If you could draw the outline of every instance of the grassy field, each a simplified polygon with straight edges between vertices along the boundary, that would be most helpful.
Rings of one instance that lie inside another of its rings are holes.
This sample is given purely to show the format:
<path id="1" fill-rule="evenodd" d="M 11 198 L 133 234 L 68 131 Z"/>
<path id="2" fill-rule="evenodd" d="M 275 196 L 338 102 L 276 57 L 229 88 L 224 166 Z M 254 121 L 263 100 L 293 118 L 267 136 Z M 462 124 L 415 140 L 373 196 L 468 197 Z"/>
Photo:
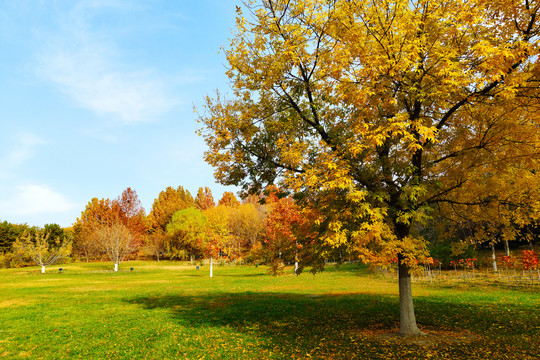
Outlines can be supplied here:
<path id="1" fill-rule="evenodd" d="M 4 359 L 250 359 L 483 359 L 536 359 L 540 351 L 540 294 L 534 290 L 470 284 L 413 284 L 418 324 L 429 336 L 407 340 L 396 335 L 399 318 L 397 284 L 372 274 L 356 265 L 333 268 L 315 276 L 307 273 L 297 277 L 289 274 L 279 277 L 268 276 L 264 267 L 244 266 L 216 267 L 212 279 L 204 266 L 198 271 L 193 267 L 170 262 L 129 262 L 121 264 L 120 272 L 114 274 L 111 263 L 67 264 L 61 274 L 56 266 L 43 275 L 37 268 L 0 269 L 0 357 Z"/>

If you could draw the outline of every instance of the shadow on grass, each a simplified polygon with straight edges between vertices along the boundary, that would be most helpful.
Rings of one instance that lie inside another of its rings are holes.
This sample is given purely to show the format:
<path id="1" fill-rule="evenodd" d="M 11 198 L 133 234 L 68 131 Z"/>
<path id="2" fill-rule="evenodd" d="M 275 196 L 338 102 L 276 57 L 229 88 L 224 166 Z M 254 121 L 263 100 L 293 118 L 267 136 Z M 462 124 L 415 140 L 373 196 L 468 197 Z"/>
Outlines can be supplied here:
<path id="1" fill-rule="evenodd" d="M 230 330 L 256 340 L 257 346 L 282 354 L 276 358 L 306 358 L 312 356 L 316 358 L 391 358 L 398 354 L 400 358 L 424 358 L 429 350 L 433 356 L 444 354 L 454 357 L 481 358 L 482 351 L 500 352 L 501 357 L 510 347 L 526 360 L 538 351 L 536 329 L 540 325 L 540 321 L 523 318 L 511 318 L 506 309 L 459 303 L 446 298 L 426 297 L 416 299 L 418 325 L 429 333 L 439 332 L 438 339 L 424 343 L 413 343 L 399 340 L 394 334 L 398 332 L 399 306 L 397 297 L 380 295 L 360 294 L 314 296 L 284 293 L 244 293 L 213 294 L 205 296 L 173 295 L 152 297 L 140 297 L 127 300 L 148 309 L 169 309 L 174 319 L 181 325 L 197 329 L 221 328 Z M 521 339 L 524 335 L 527 340 L 512 345 L 513 339 Z M 456 339 L 445 339 L 446 334 L 452 336 L 456 333 Z"/>
<path id="2" fill-rule="evenodd" d="M 365 295 L 341 296 L 317 296 L 277 293 L 267 293 L 261 294 L 247 292 L 202 296 L 188 296 L 176 295 L 153 297 L 139 297 L 128 301 L 142 306 L 146 309 L 156 309 L 161 308 L 170 309 L 173 317 L 181 325 L 196 328 L 226 328 L 245 335 L 255 341 L 258 347 L 281 354 L 278 358 L 305 358 L 309 355 L 319 358 L 356 358 L 359 353 L 370 354 L 372 349 L 367 347 L 361 352 L 361 342 L 357 341 L 357 333 L 368 328 L 379 328 L 397 329 L 395 321 L 398 317 L 398 307 L 395 298 L 383 298 Z"/>

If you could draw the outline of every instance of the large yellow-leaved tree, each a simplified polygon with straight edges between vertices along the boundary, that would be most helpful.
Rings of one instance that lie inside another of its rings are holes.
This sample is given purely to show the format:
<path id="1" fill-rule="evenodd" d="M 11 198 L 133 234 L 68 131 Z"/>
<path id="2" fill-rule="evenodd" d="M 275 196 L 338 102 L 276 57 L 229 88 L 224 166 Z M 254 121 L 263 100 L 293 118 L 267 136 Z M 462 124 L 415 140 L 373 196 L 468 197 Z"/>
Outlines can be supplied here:
<path id="1" fill-rule="evenodd" d="M 534 205 L 520 193 L 519 184 L 527 183 L 526 190 L 537 194 L 540 113 L 539 104 L 540 68 L 539 61 L 540 13 L 538 0 L 450 0 L 446 1 L 404 0 L 251 0 L 238 7 L 237 28 L 226 52 L 229 66 L 227 73 L 232 85 L 231 94 L 209 97 L 199 120 L 208 148 L 204 159 L 215 167 L 215 176 L 222 184 L 236 184 L 255 191 L 274 183 L 297 194 L 305 203 L 316 207 L 325 218 L 320 224 L 320 240 L 329 245 L 353 244 L 367 260 L 397 257 L 399 267 L 400 333 L 404 335 L 422 334 L 415 321 L 410 276 L 417 260 L 426 256 L 425 242 L 414 230 L 435 211 L 474 214 L 483 206 L 495 207 L 498 203 L 511 210 Z"/>

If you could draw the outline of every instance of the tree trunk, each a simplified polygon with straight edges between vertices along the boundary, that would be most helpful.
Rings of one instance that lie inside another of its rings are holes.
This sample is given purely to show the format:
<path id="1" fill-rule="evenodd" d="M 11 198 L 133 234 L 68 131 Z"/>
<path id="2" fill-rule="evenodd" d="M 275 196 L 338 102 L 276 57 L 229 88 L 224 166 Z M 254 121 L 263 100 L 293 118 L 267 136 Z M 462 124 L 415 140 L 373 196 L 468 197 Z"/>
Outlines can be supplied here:
<path id="1" fill-rule="evenodd" d="M 493 242 L 491 245 L 492 251 L 492 260 L 494 272 L 498 272 L 496 260 L 495 249 Z"/>
<path id="2" fill-rule="evenodd" d="M 41 273 L 45 273 L 45 266 L 42 265 L 41 268 Z"/>
<path id="3" fill-rule="evenodd" d="M 118 263 L 115 263 L 114 270 L 116 273 L 118 270 Z"/>
<path id="4" fill-rule="evenodd" d="M 408 266 L 404 262 L 404 257 L 400 254 L 398 255 L 399 267 L 399 285 L 400 307 L 400 328 L 399 333 L 403 336 L 414 336 L 425 335 L 417 326 L 415 317 L 411 285 L 411 277 Z"/>
<path id="5" fill-rule="evenodd" d="M 508 240 L 505 239 L 504 242 L 506 256 L 510 256 L 510 252 Z"/>
<path id="6" fill-rule="evenodd" d="M 213 259 L 211 256 L 210 261 L 210 277 L 213 277 Z"/>
<path id="7" fill-rule="evenodd" d="M 295 265 L 294 274 L 298 276 L 299 274 L 298 270 L 299 270 L 298 254 L 298 250 L 295 250 Z"/>

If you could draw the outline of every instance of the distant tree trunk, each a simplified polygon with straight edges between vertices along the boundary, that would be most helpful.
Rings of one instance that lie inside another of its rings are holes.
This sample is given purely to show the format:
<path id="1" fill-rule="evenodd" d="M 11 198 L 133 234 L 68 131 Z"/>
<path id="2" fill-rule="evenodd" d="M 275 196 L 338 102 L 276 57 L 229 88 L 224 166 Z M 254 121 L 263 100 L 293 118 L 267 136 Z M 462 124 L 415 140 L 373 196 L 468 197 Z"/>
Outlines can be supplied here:
<path id="1" fill-rule="evenodd" d="M 210 261 L 210 277 L 213 277 L 213 259 L 211 256 Z"/>
<path id="2" fill-rule="evenodd" d="M 510 252 L 508 240 L 505 239 L 504 242 L 506 256 L 510 256 Z"/>
<path id="3" fill-rule="evenodd" d="M 493 243 L 491 244 L 492 252 L 492 260 L 494 272 L 496 272 L 498 271 L 497 267 L 495 251 L 495 247 Z"/>
<path id="4" fill-rule="evenodd" d="M 296 250 L 295 255 L 295 265 L 294 274 L 298 276 L 299 274 L 298 270 L 299 270 L 298 254 L 298 250 Z"/>
<path id="5" fill-rule="evenodd" d="M 114 266 L 114 271 L 117 272 L 118 270 L 118 263 L 115 263 Z"/>
<path id="6" fill-rule="evenodd" d="M 41 267 L 41 273 L 45 273 L 45 267 L 43 264 Z"/>

